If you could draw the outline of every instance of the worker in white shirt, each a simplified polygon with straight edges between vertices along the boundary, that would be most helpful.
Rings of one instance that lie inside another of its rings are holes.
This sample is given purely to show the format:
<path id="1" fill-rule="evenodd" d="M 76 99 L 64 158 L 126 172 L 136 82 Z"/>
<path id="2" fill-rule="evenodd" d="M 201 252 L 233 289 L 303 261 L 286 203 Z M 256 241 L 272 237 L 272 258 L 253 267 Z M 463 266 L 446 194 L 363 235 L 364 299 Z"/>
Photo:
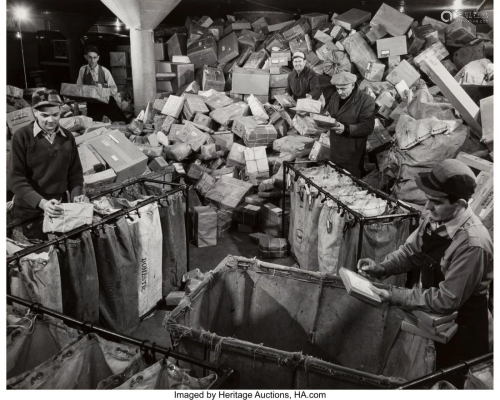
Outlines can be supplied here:
<path id="1" fill-rule="evenodd" d="M 85 47 L 85 57 L 88 63 L 87 65 L 81 67 L 76 84 L 97 86 L 103 88 L 110 88 L 109 104 L 91 102 L 87 102 L 87 116 L 91 117 L 94 121 L 101 122 L 105 114 L 111 121 L 126 121 L 126 118 L 113 96 L 119 92 L 109 70 L 98 64 L 99 58 L 99 53 L 97 47 L 90 45 Z"/>

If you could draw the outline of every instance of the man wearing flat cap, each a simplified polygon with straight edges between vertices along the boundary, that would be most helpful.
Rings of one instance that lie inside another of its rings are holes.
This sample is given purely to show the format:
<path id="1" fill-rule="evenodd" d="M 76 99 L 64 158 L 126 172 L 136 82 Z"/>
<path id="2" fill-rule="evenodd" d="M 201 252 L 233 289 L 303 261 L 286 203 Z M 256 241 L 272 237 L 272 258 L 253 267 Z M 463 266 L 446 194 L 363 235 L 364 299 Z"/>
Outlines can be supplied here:
<path id="1" fill-rule="evenodd" d="M 294 70 L 288 75 L 286 92 L 296 100 L 303 98 L 311 98 L 315 100 L 319 99 L 321 95 L 321 90 L 318 75 L 312 70 L 305 65 L 305 55 L 301 52 L 294 52 L 292 59 Z"/>
<path id="2" fill-rule="evenodd" d="M 360 179 L 364 171 L 364 160 L 366 149 L 367 137 L 373 132 L 375 120 L 375 103 L 372 97 L 357 88 L 356 80 L 356 76 L 349 72 L 343 71 L 332 76 L 331 83 L 336 88 L 336 92 L 332 95 L 326 109 L 332 117 L 337 120 L 338 126 L 332 129 L 330 133 L 330 160 L 334 163 L 343 168 Z"/>
<path id="3" fill-rule="evenodd" d="M 74 137 L 71 133 L 59 125 L 62 101 L 57 92 L 53 90 L 41 89 L 32 95 L 32 106 L 35 117 L 35 122 L 20 129 L 13 136 L 11 144 L 11 161 L 8 179 L 8 187 L 14 194 L 13 207 L 12 211 L 13 223 L 17 224 L 41 217 L 44 213 L 51 217 L 57 217 L 63 213 L 59 203 L 71 201 L 83 193 L 83 172 Z M 28 239 L 34 239 L 47 240 L 46 235 L 42 231 L 42 226 L 41 222 L 22 227 L 22 234 Z M 67 198 L 66 192 L 70 192 L 70 199 Z"/>
<path id="4" fill-rule="evenodd" d="M 383 278 L 411 271 L 420 271 L 420 284 L 418 288 L 408 289 L 393 287 L 389 290 L 373 287 L 373 291 L 381 297 L 383 301 L 399 307 L 408 312 L 415 310 L 444 315 L 459 311 L 456 320 L 458 330 L 454 337 L 445 345 L 436 342 L 437 368 L 443 368 L 484 354 L 489 351 L 488 338 L 488 319 L 487 300 L 488 288 L 493 277 L 493 246 L 489 233 L 480 220 L 472 211 L 467 203 L 476 190 L 475 175 L 468 166 L 458 160 L 450 159 L 439 163 L 428 173 L 420 173 L 416 180 L 417 185 L 425 194 L 428 200 L 425 207 L 425 217 L 418 228 L 399 249 L 387 256 L 383 262 L 378 265 L 371 259 L 361 259 L 358 264 L 359 272 L 374 278 Z"/>

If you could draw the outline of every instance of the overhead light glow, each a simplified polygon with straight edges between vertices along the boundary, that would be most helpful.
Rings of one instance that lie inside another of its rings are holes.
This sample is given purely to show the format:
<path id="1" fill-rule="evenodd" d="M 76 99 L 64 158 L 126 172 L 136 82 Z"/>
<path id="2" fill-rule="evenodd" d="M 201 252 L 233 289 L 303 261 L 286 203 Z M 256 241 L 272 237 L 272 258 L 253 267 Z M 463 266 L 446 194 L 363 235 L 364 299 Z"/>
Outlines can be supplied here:
<path id="1" fill-rule="evenodd" d="M 21 38 L 21 33 L 20 32 L 16 32 L 16 36 L 17 38 Z"/>
<path id="2" fill-rule="evenodd" d="M 17 20 L 25 20 L 29 18 L 29 13 L 27 8 L 20 6 L 16 7 L 13 10 L 14 15 Z"/>

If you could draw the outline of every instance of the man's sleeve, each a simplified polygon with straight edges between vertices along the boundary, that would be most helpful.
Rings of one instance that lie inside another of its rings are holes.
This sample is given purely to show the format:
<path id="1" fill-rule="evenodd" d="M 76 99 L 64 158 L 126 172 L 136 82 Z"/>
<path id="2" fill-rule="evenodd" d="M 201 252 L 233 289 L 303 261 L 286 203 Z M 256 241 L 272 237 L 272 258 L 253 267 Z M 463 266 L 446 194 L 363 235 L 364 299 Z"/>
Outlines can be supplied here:
<path id="1" fill-rule="evenodd" d="M 358 119 L 358 124 L 349 125 L 349 137 L 364 137 L 369 135 L 373 132 L 375 120 L 375 104 L 374 100 L 370 97 L 365 97 L 364 101 L 361 107 Z"/>
<path id="2" fill-rule="evenodd" d="M 421 245 L 419 237 L 419 233 L 425 224 L 421 224 L 407 239 L 405 243 L 397 250 L 389 254 L 380 265 L 386 270 L 386 276 L 398 275 L 419 268 L 423 261 L 423 256 L 421 252 Z"/>
<path id="3" fill-rule="evenodd" d="M 109 70 L 105 69 L 105 77 L 107 85 L 110 90 L 111 95 L 117 94 L 118 92 L 118 90 L 114 80 Z"/>
<path id="4" fill-rule="evenodd" d="M 483 249 L 479 247 L 466 246 L 455 253 L 449 262 L 449 266 L 445 274 L 445 280 L 439 284 L 439 288 L 421 289 L 408 289 L 392 288 L 392 295 L 391 304 L 401 306 L 410 309 L 417 309 L 429 312 L 441 314 L 448 314 L 458 310 L 473 293 L 478 284 L 481 282 L 484 272 L 492 261 L 490 255 Z"/>
<path id="5" fill-rule="evenodd" d="M 317 74 L 313 71 L 311 69 L 311 75 L 309 84 L 310 86 L 310 93 L 311 97 L 315 100 L 319 99 L 321 95 L 321 88 L 319 82 L 319 78 Z"/>
<path id="6" fill-rule="evenodd" d="M 22 135 L 20 131 L 13 135 L 11 146 L 11 156 L 9 177 L 9 181 L 8 185 L 10 189 L 14 194 L 35 209 L 43 198 L 39 193 L 37 193 L 29 182 L 26 175 L 26 147 L 21 140 Z"/>
<path id="7" fill-rule="evenodd" d="M 79 74 L 77 79 L 76 84 L 81 85 L 83 84 L 83 78 L 85 67 L 81 67 L 79 71 Z"/>
<path id="8" fill-rule="evenodd" d="M 84 181 L 83 176 L 83 170 L 75 141 L 72 139 L 73 148 L 72 150 L 71 163 L 69 167 L 68 174 L 68 189 L 70 193 L 70 202 L 77 196 L 81 195 L 83 192 L 83 185 Z M 72 133 L 67 133 L 70 135 Z"/>

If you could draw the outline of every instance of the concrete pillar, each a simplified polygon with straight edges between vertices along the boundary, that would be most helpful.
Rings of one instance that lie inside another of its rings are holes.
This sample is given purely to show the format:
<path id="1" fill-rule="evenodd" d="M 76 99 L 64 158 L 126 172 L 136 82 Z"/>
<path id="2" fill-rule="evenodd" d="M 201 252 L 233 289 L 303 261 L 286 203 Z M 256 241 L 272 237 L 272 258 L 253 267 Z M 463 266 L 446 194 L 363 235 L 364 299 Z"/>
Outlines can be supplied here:
<path id="1" fill-rule="evenodd" d="M 133 86 L 135 114 L 137 115 L 142 110 L 146 108 L 148 101 L 153 101 L 156 97 L 156 74 L 154 56 L 154 39 L 152 30 L 148 30 L 130 29 L 131 55 Z"/>
<path id="2" fill-rule="evenodd" d="M 181 0 L 101 0 L 118 18 L 130 28 L 131 53 L 132 71 L 134 95 L 134 105 L 136 115 L 146 107 L 148 101 L 153 101 L 156 97 L 156 75 L 155 70 L 153 29 L 179 4 Z"/>

